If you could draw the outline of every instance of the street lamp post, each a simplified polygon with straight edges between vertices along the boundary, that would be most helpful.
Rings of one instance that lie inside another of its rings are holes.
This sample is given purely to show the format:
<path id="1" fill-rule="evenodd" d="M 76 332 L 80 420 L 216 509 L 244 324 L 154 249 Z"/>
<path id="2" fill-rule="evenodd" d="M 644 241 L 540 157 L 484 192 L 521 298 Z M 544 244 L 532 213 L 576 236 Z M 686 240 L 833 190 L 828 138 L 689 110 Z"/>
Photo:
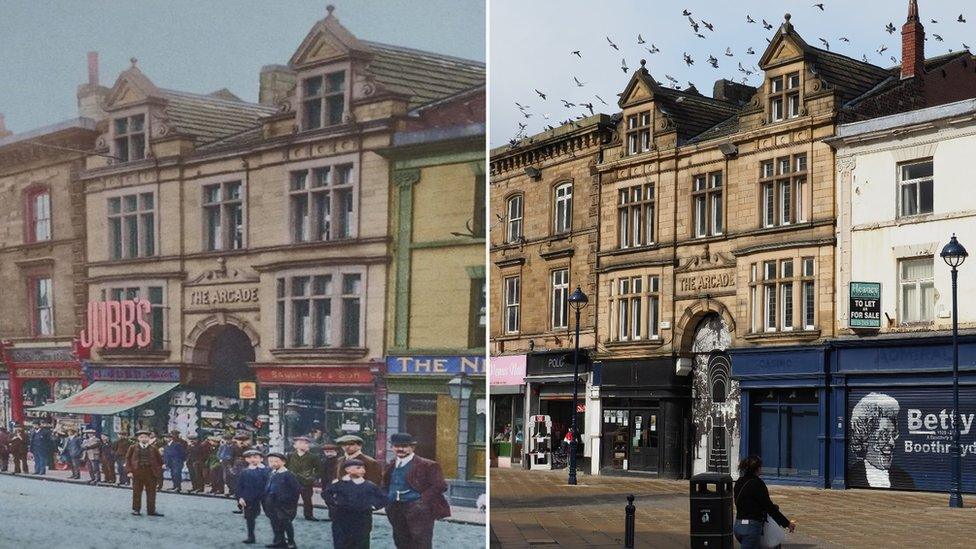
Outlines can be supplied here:
<path id="1" fill-rule="evenodd" d="M 578 442 L 577 413 L 579 367 L 579 352 L 580 318 L 581 310 L 588 304 L 588 299 L 578 286 L 567 299 L 570 306 L 574 309 L 576 325 L 575 330 L 574 367 L 571 429 L 572 435 L 570 445 L 568 485 L 577 485 L 576 465 L 577 447 Z"/>
<path id="2" fill-rule="evenodd" d="M 467 466 L 468 418 L 468 403 L 473 391 L 474 384 L 463 371 L 447 383 L 450 396 L 454 399 L 458 401 L 459 407 L 458 445 L 457 460 L 457 479 L 462 482 L 466 480 L 467 474 Z"/>
<path id="3" fill-rule="evenodd" d="M 959 508 L 963 507 L 961 492 L 961 458 L 959 437 L 960 433 L 958 345 L 957 270 L 969 255 L 963 245 L 958 242 L 954 233 L 949 243 L 945 245 L 940 254 L 943 259 L 951 268 L 952 298 L 952 333 L 953 355 L 953 441 L 951 453 L 952 463 L 952 481 L 949 502 L 949 506 L 953 508 Z"/>

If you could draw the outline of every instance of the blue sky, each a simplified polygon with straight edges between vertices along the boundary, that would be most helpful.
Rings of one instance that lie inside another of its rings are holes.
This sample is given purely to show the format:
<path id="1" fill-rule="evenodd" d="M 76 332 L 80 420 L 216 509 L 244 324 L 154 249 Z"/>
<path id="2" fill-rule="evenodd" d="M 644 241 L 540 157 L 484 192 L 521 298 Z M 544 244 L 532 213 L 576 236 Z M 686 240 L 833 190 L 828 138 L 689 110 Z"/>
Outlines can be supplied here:
<path id="1" fill-rule="evenodd" d="M 908 0 L 780 0 L 740 0 L 736 1 L 686 0 L 677 3 L 657 0 L 531 0 L 490 0 L 490 95 L 491 147 L 503 145 L 519 131 L 521 122 L 530 136 L 546 126 L 584 113 L 585 107 L 564 108 L 560 98 L 573 103 L 593 103 L 594 109 L 610 114 L 617 111 L 617 98 L 643 57 L 652 76 L 667 85 L 666 74 L 675 78 L 684 88 L 692 81 L 701 92 L 710 96 L 714 82 L 722 77 L 740 81 L 745 74 L 738 70 L 738 64 L 752 71 L 787 11 L 791 13 L 793 25 L 808 44 L 823 48 L 820 37 L 829 42 L 831 50 L 860 59 L 866 54 L 870 62 L 885 67 L 895 65 L 889 57 L 901 58 L 901 28 L 907 17 Z M 963 48 L 963 42 L 976 49 L 976 6 L 969 0 L 918 0 L 927 36 L 926 55 L 930 57 Z M 690 10 L 706 39 L 697 37 L 682 9 Z M 709 54 L 718 59 L 718 69 L 708 65 Z M 528 119 L 517 108 L 515 101 L 527 107 Z M 891 35 L 884 28 L 891 22 L 898 29 Z M 693 66 L 684 64 L 685 52 L 695 61 Z M 646 50 L 653 44 L 661 51 L 652 55 Z M 756 86 L 759 77 L 754 73 L 747 82 Z M 621 69 L 623 59 L 632 70 L 625 74 Z M 548 99 L 543 101 L 533 90 L 545 92 Z M 762 19 L 774 26 L 771 30 L 763 29 Z M 704 27 L 703 20 L 714 26 L 714 32 Z M 619 51 L 611 48 L 607 36 L 618 46 Z M 824 11 L 812 6 L 823 1 Z M 638 33 L 647 43 L 638 45 Z M 962 13 L 967 23 L 956 22 Z M 582 59 L 570 53 L 579 49 Z M 748 24 L 747 14 L 757 23 Z M 586 85 L 578 87 L 574 77 Z M 724 54 L 731 47 L 732 58 Z M 750 46 L 756 54 L 745 53 Z M 889 48 L 879 55 L 881 46 Z M 599 102 L 598 94 L 608 105 Z"/>
<path id="2" fill-rule="evenodd" d="M 204 94 L 225 87 L 246 100 L 256 101 L 259 69 L 261 65 L 286 62 L 315 22 L 325 17 L 328 0 L 0 0 L 0 112 L 6 115 L 7 128 L 17 133 L 77 116 L 75 92 L 78 84 L 87 81 L 87 51 L 100 51 L 102 84 L 111 86 L 119 72 L 127 68 L 131 57 L 139 58 L 139 66 L 158 86 Z M 432 51 L 482 61 L 485 57 L 485 0 L 332 0 L 341 23 L 360 38 Z"/>

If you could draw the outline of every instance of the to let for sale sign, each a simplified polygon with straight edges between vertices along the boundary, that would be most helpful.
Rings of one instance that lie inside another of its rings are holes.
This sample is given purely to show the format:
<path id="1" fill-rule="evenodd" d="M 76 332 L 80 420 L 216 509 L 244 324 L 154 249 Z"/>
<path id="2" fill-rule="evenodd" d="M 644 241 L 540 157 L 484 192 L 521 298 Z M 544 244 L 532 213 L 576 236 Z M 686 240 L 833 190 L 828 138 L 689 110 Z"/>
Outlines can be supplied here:
<path id="1" fill-rule="evenodd" d="M 881 284 L 870 282 L 850 282 L 849 328 L 860 328 L 877 329 L 881 327 L 881 313 L 880 298 Z"/>

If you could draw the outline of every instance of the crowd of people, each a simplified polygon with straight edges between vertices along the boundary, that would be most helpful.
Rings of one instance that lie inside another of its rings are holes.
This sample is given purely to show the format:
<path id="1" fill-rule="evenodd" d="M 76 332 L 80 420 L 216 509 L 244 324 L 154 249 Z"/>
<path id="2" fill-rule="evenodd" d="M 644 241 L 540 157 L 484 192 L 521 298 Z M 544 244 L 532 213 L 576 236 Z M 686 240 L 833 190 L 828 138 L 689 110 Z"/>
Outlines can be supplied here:
<path id="1" fill-rule="evenodd" d="M 192 432 L 185 437 L 175 430 L 161 436 L 145 429 L 113 439 L 90 428 L 54 431 L 49 423 L 36 423 L 28 430 L 15 425 L 11 432 L 0 426 L 0 470 L 6 472 L 12 457 L 14 474 L 28 473 L 27 458 L 34 461 L 34 474 L 42 475 L 59 460 L 70 469 L 72 479 L 79 479 L 86 470 L 89 484 L 132 485 L 132 515 L 141 516 L 144 493 L 147 516 L 162 517 L 156 508 L 156 493 L 164 488 L 164 471 L 169 471 L 170 491 L 183 493 L 184 469 L 188 472 L 191 493 L 207 493 L 236 499 L 237 509 L 233 512 L 244 516 L 247 534 L 244 544 L 256 544 L 257 519 L 263 510 L 270 522 L 274 540 L 265 547 L 297 547 L 292 524 L 301 505 L 304 519 L 315 522 L 315 485 L 322 487 L 319 496 L 327 506 L 332 528 L 334 546 L 341 549 L 368 548 L 374 510 L 385 508 L 397 548 L 423 549 L 432 547 L 434 521 L 451 515 L 445 494 L 447 486 L 438 462 L 413 454 L 417 441 L 406 432 L 392 435 L 390 440 L 395 459 L 384 465 L 362 452 L 364 439 L 349 433 L 330 443 L 319 428 L 314 428 L 308 436 L 293 437 L 290 453 L 270 451 L 267 438 L 246 433 L 229 433 L 201 438 Z"/>

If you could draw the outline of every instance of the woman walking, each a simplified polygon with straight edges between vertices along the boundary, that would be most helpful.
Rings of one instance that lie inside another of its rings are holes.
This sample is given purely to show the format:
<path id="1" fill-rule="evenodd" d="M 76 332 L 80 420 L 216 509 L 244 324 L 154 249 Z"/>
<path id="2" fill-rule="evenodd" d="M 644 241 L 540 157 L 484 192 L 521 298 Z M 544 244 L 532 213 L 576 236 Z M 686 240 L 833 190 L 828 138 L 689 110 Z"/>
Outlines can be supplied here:
<path id="1" fill-rule="evenodd" d="M 733 487 L 733 494 L 736 507 L 736 516 L 734 524 L 734 534 L 743 549 L 760 549 L 764 532 L 764 526 L 768 517 L 792 533 L 797 524 L 785 517 L 771 500 L 765 482 L 760 478 L 762 465 L 761 459 L 755 455 L 744 458 L 738 465 L 740 476 Z"/>

